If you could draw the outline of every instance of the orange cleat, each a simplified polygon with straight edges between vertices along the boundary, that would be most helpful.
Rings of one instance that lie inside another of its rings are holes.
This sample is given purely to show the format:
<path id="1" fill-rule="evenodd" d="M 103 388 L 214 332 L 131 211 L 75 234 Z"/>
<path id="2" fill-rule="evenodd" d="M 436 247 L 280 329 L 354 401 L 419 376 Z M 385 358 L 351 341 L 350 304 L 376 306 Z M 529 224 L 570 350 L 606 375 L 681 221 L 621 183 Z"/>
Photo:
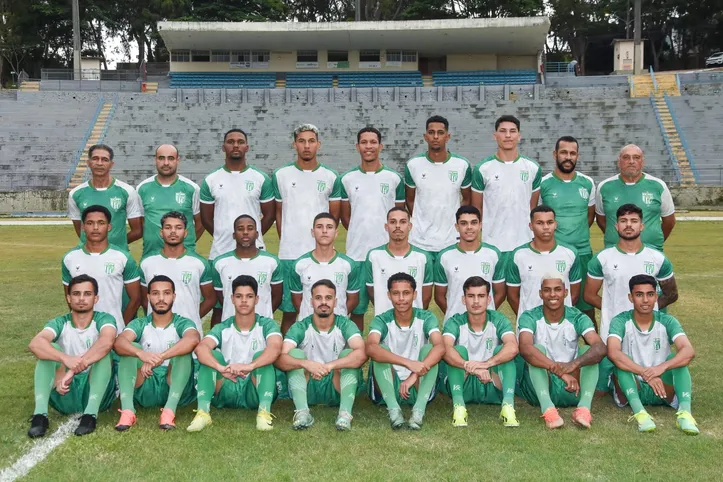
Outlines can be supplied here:
<path id="1" fill-rule="evenodd" d="M 556 408 L 554 407 L 550 407 L 545 411 L 541 417 L 545 420 L 546 425 L 548 429 L 555 429 L 563 426 L 564 420 L 560 416 Z"/>
<path id="2" fill-rule="evenodd" d="M 134 412 L 128 409 L 124 410 L 118 410 L 121 414 L 120 419 L 115 428 L 116 430 L 121 432 L 126 431 L 132 426 L 136 423 L 136 416 Z"/>
<path id="3" fill-rule="evenodd" d="M 164 408 L 161 412 L 160 421 L 159 425 L 162 430 L 171 430 L 176 428 L 175 423 L 175 415 L 173 411 L 169 409 Z"/>
<path id="4" fill-rule="evenodd" d="M 574 423 L 582 428 L 588 429 L 591 427 L 592 417 L 590 410 L 586 407 L 578 407 L 573 411 L 572 415 L 572 419 L 573 423 Z"/>

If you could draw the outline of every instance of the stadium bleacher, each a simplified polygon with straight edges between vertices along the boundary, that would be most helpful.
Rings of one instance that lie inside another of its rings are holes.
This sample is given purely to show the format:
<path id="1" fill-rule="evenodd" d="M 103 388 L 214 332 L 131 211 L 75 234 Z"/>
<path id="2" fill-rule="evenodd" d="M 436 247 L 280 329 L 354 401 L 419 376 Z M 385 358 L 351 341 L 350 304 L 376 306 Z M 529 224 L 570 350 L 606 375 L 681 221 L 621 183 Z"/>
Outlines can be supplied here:
<path id="1" fill-rule="evenodd" d="M 537 83 L 537 73 L 533 70 L 482 70 L 478 71 L 441 71 L 433 72 L 432 76 L 435 86 L 458 86 L 481 85 L 520 85 L 533 84 Z"/>
<path id="2" fill-rule="evenodd" d="M 276 80 L 276 73 L 258 72 L 169 72 L 170 88 L 249 88 L 253 89 L 266 88 L 274 88 Z"/>
<path id="3" fill-rule="evenodd" d="M 398 72 L 352 72 L 340 73 L 338 76 L 338 84 L 340 88 L 349 87 L 414 87 L 423 85 L 421 73 L 418 71 L 400 71 Z"/>
<path id="4" fill-rule="evenodd" d="M 333 87 L 333 80 L 334 74 L 329 72 L 311 72 L 309 73 L 301 72 L 286 73 L 286 88 L 329 88 Z"/>

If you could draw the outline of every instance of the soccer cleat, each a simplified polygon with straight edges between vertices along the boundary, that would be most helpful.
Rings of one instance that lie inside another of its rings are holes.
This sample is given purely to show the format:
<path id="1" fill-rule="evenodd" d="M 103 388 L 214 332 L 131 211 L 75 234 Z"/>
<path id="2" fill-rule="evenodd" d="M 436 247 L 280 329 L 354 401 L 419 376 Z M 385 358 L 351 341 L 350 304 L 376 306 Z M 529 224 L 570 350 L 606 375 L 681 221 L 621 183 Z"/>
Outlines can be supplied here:
<path id="1" fill-rule="evenodd" d="M 577 425 L 582 428 L 588 429 L 591 427 L 592 417 L 590 410 L 586 407 L 577 407 L 572 414 L 572 421 Z"/>
<path id="2" fill-rule="evenodd" d="M 27 433 L 30 438 L 36 438 L 41 437 L 45 435 L 48 429 L 49 425 L 49 420 L 47 415 L 41 414 L 34 414 L 30 420 L 31 426 Z"/>
<path id="3" fill-rule="evenodd" d="M 115 428 L 116 430 L 121 432 L 126 431 L 132 426 L 136 423 L 136 416 L 134 412 L 128 409 L 124 410 L 118 410 L 121 414 L 120 419 Z"/>
<path id="4" fill-rule="evenodd" d="M 545 420 L 546 425 L 548 429 L 555 429 L 563 426 L 564 420 L 560 416 L 556 408 L 554 407 L 550 407 L 545 411 L 541 417 Z"/>
<path id="5" fill-rule="evenodd" d="M 463 405 L 454 405 L 453 414 L 453 427 L 467 427 L 468 425 L 467 421 L 468 417 L 467 408 Z"/>
<path id="6" fill-rule="evenodd" d="M 259 408 L 256 419 L 256 426 L 257 430 L 264 431 L 268 431 L 273 429 L 273 422 L 272 418 L 274 417 L 272 413 L 262 408 Z"/>
<path id="7" fill-rule="evenodd" d="M 505 427 L 519 427 L 519 423 L 516 417 L 516 413 L 514 408 L 511 404 L 503 403 L 501 408 L 500 417 Z"/>
<path id="8" fill-rule="evenodd" d="M 676 413 L 677 417 L 676 426 L 685 433 L 689 435 L 698 435 L 700 432 L 698 428 L 695 420 L 690 412 L 681 410 Z"/>
<path id="9" fill-rule="evenodd" d="M 652 432 L 656 430 L 656 426 L 652 418 L 647 411 L 641 409 L 641 411 L 632 415 L 628 420 L 628 423 L 634 419 L 638 422 L 638 428 L 639 432 Z"/>
<path id="10" fill-rule="evenodd" d="M 167 431 L 172 430 L 176 428 L 175 421 L 175 414 L 171 409 L 163 408 L 161 412 L 160 420 L 159 425 L 160 429 Z"/>
<path id="11" fill-rule="evenodd" d="M 399 429 L 403 427 L 405 423 L 404 417 L 401 408 L 388 408 L 388 413 L 390 420 L 392 429 L 395 430 Z"/>
<path id="12" fill-rule="evenodd" d="M 410 417 L 408 421 L 408 428 L 412 430 L 420 430 L 422 426 L 423 422 L 424 412 L 418 411 L 413 408 Z"/>
<path id="13" fill-rule="evenodd" d="M 212 420 L 209 413 L 199 409 L 200 410 L 195 410 L 196 414 L 190 425 L 186 428 L 188 432 L 198 432 L 202 430 L 206 427 L 212 424 Z"/>
<path id="14" fill-rule="evenodd" d="M 314 422 L 314 418 L 310 413 L 309 409 L 305 409 L 301 410 L 294 410 L 293 427 L 294 430 L 303 430 L 309 428 Z"/>
<path id="15" fill-rule="evenodd" d="M 83 414 L 80 419 L 79 425 L 74 432 L 76 436 L 81 436 L 89 434 L 95 431 L 96 425 L 96 419 L 94 415 L 88 414 Z"/>
<path id="16" fill-rule="evenodd" d="M 349 412 L 345 411 L 340 411 L 337 418 L 335 425 L 337 430 L 342 431 L 347 431 L 351 430 L 351 422 L 353 418 Z"/>

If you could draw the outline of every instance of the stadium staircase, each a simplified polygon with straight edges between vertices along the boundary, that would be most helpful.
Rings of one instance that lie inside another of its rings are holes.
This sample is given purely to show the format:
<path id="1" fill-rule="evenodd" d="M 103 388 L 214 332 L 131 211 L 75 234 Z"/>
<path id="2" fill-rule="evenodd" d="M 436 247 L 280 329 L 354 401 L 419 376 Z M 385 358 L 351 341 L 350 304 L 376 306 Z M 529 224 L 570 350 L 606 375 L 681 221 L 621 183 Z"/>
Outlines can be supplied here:
<path id="1" fill-rule="evenodd" d="M 100 143 L 104 136 L 116 106 L 116 101 L 108 102 L 101 100 L 102 104 L 99 109 L 95 118 L 86 134 L 84 145 L 77 154 L 77 161 L 72 172 L 69 176 L 67 190 L 69 191 L 85 181 L 89 174 L 87 165 L 88 157 L 88 150 L 92 145 Z"/>
<path id="2" fill-rule="evenodd" d="M 145 89 L 142 93 L 149 94 L 156 94 L 158 90 L 158 82 L 145 82 Z"/>
<path id="3" fill-rule="evenodd" d="M 38 92 L 40 89 L 40 81 L 23 81 L 20 86 L 19 90 L 23 92 Z"/>

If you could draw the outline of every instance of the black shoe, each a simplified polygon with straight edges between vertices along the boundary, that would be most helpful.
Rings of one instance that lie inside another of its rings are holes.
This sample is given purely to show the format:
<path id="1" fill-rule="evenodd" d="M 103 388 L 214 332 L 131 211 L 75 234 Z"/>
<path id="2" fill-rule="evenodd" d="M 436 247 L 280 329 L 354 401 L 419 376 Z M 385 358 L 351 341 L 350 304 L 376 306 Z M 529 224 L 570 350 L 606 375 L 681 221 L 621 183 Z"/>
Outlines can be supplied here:
<path id="1" fill-rule="evenodd" d="M 36 414 L 32 416 L 31 421 L 31 426 L 28 432 L 28 436 L 32 438 L 36 438 L 41 437 L 45 435 L 49 426 L 49 420 L 47 415 L 41 414 Z"/>
<path id="2" fill-rule="evenodd" d="M 96 425 L 96 419 L 93 415 L 87 414 L 83 414 L 80 419 L 79 425 L 75 431 L 75 435 L 80 436 L 86 435 L 91 433 L 95 431 Z"/>

